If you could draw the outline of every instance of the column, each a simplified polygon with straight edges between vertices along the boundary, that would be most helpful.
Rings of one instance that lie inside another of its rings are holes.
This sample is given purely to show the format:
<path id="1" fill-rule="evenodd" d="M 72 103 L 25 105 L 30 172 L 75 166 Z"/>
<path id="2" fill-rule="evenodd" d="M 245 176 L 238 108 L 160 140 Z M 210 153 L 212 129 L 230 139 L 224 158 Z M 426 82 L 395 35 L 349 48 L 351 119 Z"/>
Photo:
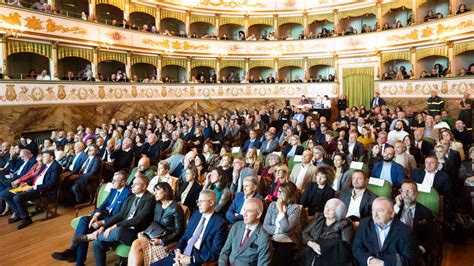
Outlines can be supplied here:
<path id="1" fill-rule="evenodd" d="M 0 75 L 4 74 L 3 75 L 3 79 L 8 79 L 7 59 L 7 42 L 6 35 L 1 35 L 0 38 Z"/>
<path id="2" fill-rule="evenodd" d="M 412 11 L 411 15 L 412 13 L 412 18 L 414 19 L 415 23 L 418 23 L 417 18 L 417 11 L 416 13 L 417 8 L 417 4 L 416 2 L 418 1 L 414 0 L 412 1 L 412 5 L 411 9 Z"/>
<path id="3" fill-rule="evenodd" d="M 93 59 L 91 63 L 91 67 L 94 77 L 95 75 L 96 80 L 98 80 L 98 48 L 95 48 L 93 51 Z"/>
<path id="4" fill-rule="evenodd" d="M 96 20 L 96 0 L 89 0 L 89 20 L 93 21 Z"/>
<path id="5" fill-rule="evenodd" d="M 221 68 L 220 64 L 221 66 L 221 58 L 219 58 L 221 57 L 217 58 L 216 63 L 216 83 L 219 79 L 220 80 L 221 73 L 220 72 Z"/>
<path id="6" fill-rule="evenodd" d="M 452 73 L 447 73 L 448 75 L 450 74 L 453 76 L 455 76 L 457 72 L 455 61 L 453 45 L 453 42 L 447 42 L 448 52 L 448 69 L 452 70 L 450 72 Z"/>
<path id="7" fill-rule="evenodd" d="M 58 80 L 58 74 L 57 70 L 58 66 L 58 62 L 57 45 L 59 43 L 55 42 L 52 45 L 52 49 L 50 61 L 50 74 L 51 80 Z"/>
<path id="8" fill-rule="evenodd" d="M 334 16 L 334 31 L 337 33 L 339 33 L 339 25 L 338 14 L 338 10 L 336 9 L 333 10 Z"/>
<path id="9" fill-rule="evenodd" d="M 303 15 L 304 33 L 305 36 L 309 35 L 308 34 L 308 15 L 306 11 Z"/>
<path id="10" fill-rule="evenodd" d="M 157 80 L 161 80 L 162 66 L 162 60 L 161 55 L 158 55 L 157 58 L 157 73 L 156 71 L 157 76 Z M 181 82 L 181 80 L 178 81 Z"/>
<path id="11" fill-rule="evenodd" d="M 220 15 L 216 15 L 215 23 L 216 33 L 217 36 L 220 36 Z"/>
<path id="12" fill-rule="evenodd" d="M 278 58 L 274 58 L 274 63 L 275 79 L 277 83 L 279 79 L 278 63 Z"/>
<path id="13" fill-rule="evenodd" d="M 274 15 L 274 19 L 273 23 L 275 38 L 279 39 L 278 23 L 278 15 Z"/>
<path id="14" fill-rule="evenodd" d="M 381 80 L 383 74 L 383 70 L 382 55 L 381 51 L 376 51 L 377 61 L 377 65 L 379 69 L 378 70 L 377 75 L 377 79 L 380 80 Z"/>
<path id="15" fill-rule="evenodd" d="M 304 63 L 303 67 L 304 71 L 304 76 L 303 80 L 305 81 L 309 78 L 310 74 L 309 76 L 308 61 L 308 57 L 304 57 Z"/>
<path id="16" fill-rule="evenodd" d="M 414 47 L 410 48 L 411 55 L 411 59 L 412 69 L 414 75 L 416 78 L 419 74 L 417 68 L 416 61 L 417 63 L 416 56 L 416 49 L 417 48 Z"/>
<path id="17" fill-rule="evenodd" d="M 335 81 L 334 81 L 336 88 L 337 93 L 338 91 L 338 95 L 342 95 L 344 93 L 343 88 L 344 87 L 340 86 L 340 81 L 338 81 L 342 79 L 343 78 L 339 79 L 339 62 L 338 55 L 334 53 L 333 52 L 334 62 L 334 77 Z M 342 75 L 342 70 L 341 73 Z"/>
<path id="18" fill-rule="evenodd" d="M 123 12 L 123 18 L 128 21 L 130 16 L 130 1 L 128 0 L 126 0 Z"/>
<path id="19" fill-rule="evenodd" d="M 161 8 L 159 7 L 157 7 L 155 15 L 155 25 L 157 29 L 157 30 L 161 31 L 160 27 L 161 21 Z M 188 34 L 190 33 L 185 33 Z"/>
<path id="20" fill-rule="evenodd" d="M 191 59 L 189 56 L 187 59 L 187 63 L 186 72 L 187 78 L 190 82 L 191 78 Z"/>
<path id="21" fill-rule="evenodd" d="M 377 0 L 376 9 L 377 7 L 376 12 L 376 17 L 377 25 L 378 23 L 380 30 L 383 24 L 382 17 L 382 4 L 380 0 Z M 378 32 L 378 29 L 377 30 Z"/>
<path id="22" fill-rule="evenodd" d="M 249 35 L 249 16 L 247 15 L 245 15 L 244 20 L 244 28 L 245 36 L 248 37 Z"/>
<path id="23" fill-rule="evenodd" d="M 132 54 L 131 52 L 127 52 L 126 62 L 125 69 L 126 76 L 129 78 L 131 78 L 131 54 Z"/>
<path id="24" fill-rule="evenodd" d="M 188 35 L 191 35 L 190 30 L 190 13 L 188 10 L 186 13 L 185 26 L 185 30 Z"/>
<path id="25" fill-rule="evenodd" d="M 249 70 L 249 58 L 246 58 L 245 61 L 245 69 L 246 77 L 247 81 L 248 81 L 250 77 Z"/>

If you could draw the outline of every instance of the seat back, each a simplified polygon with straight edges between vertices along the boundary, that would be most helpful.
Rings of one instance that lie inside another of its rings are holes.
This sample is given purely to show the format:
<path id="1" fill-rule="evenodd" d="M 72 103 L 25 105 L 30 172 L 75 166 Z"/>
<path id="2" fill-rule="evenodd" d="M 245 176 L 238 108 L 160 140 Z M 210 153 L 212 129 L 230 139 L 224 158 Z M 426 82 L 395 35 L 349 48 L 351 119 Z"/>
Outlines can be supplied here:
<path id="1" fill-rule="evenodd" d="M 100 186 L 98 193 L 96 202 L 96 206 L 100 206 L 105 200 L 110 192 L 109 192 L 105 190 L 106 186 L 106 184 L 104 184 Z"/>
<path id="2" fill-rule="evenodd" d="M 296 162 L 294 160 L 294 156 L 290 158 L 288 162 L 288 167 L 290 172 L 290 174 L 292 170 L 296 164 Z"/>
<path id="3" fill-rule="evenodd" d="M 431 188 L 431 192 L 429 193 L 419 191 L 419 195 L 417 198 L 417 202 L 423 205 L 432 211 L 434 215 L 438 215 L 440 214 L 440 210 L 441 202 L 439 194 L 436 190 L 435 188 Z"/>
<path id="4" fill-rule="evenodd" d="M 392 194 L 392 185 L 388 182 L 385 180 L 383 180 L 383 186 L 380 186 L 372 184 L 368 184 L 367 189 L 375 194 L 380 197 L 386 197 L 391 198 Z"/>

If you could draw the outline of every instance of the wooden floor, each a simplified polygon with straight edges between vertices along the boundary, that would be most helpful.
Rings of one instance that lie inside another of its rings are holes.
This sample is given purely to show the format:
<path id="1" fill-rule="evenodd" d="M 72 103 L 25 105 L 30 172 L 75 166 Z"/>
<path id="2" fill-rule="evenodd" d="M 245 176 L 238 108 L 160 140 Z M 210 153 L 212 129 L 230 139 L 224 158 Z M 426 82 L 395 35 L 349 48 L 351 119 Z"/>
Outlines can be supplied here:
<path id="1" fill-rule="evenodd" d="M 57 261 L 51 257 L 51 253 L 58 251 L 62 251 L 70 246 L 71 238 L 73 234 L 73 230 L 70 225 L 70 221 L 74 218 L 74 210 L 70 208 L 66 209 L 60 208 L 58 211 L 60 215 L 47 221 L 41 221 L 44 217 L 44 213 L 36 215 L 33 219 L 34 223 L 25 229 L 19 230 L 16 229 L 18 223 L 8 225 L 8 217 L 0 217 L 0 266 L 20 265 L 24 266 L 37 265 L 73 265 L 69 263 Z M 461 245 L 445 244 L 443 266 L 470 266 L 474 265 L 474 239 L 471 238 L 467 244 Z M 90 245 L 86 265 L 94 265 L 92 245 Z M 108 252 L 108 264 L 113 265 L 119 260 L 114 253 Z M 80 214 L 85 214 L 93 210 L 89 208 L 81 210 Z"/>

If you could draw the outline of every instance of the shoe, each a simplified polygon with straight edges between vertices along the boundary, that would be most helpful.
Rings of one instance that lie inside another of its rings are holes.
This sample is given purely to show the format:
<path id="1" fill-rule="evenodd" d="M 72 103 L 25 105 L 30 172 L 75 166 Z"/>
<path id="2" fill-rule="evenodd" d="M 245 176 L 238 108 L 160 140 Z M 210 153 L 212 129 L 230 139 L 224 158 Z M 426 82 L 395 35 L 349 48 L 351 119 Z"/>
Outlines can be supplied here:
<path id="1" fill-rule="evenodd" d="M 83 235 L 74 236 L 72 240 L 73 243 L 75 244 L 79 244 L 88 243 L 89 241 L 88 236 L 83 234 Z"/>
<path id="2" fill-rule="evenodd" d="M 24 228 L 32 224 L 33 223 L 31 219 L 32 218 L 27 217 L 29 218 L 22 219 L 21 223 L 18 225 L 17 229 L 19 230 Z"/>
<path id="3" fill-rule="evenodd" d="M 74 262 L 75 260 L 75 253 L 74 255 L 71 249 L 66 249 L 65 251 L 61 252 L 55 252 L 51 255 L 54 259 L 63 261 Z M 71 261 L 72 260 L 74 261 Z"/>
<path id="4" fill-rule="evenodd" d="M 17 222 L 21 220 L 21 218 L 17 216 L 13 216 L 15 217 L 11 217 L 8 219 L 8 223 L 11 224 Z"/>

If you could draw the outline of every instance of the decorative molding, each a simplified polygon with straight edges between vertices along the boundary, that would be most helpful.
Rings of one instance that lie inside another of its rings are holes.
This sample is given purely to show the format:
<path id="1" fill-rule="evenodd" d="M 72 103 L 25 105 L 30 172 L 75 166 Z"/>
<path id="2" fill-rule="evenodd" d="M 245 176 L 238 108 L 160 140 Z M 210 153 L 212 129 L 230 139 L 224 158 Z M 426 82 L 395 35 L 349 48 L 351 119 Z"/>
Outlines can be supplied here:
<path id="1" fill-rule="evenodd" d="M 470 76 L 465 78 L 454 78 L 434 79 L 412 80 L 401 80 L 379 81 L 375 81 L 374 91 L 379 91 L 384 98 L 426 98 L 430 97 L 431 90 L 435 90 L 439 92 L 440 97 L 449 98 L 462 98 L 465 91 L 473 95 L 474 91 L 474 80 Z"/>

